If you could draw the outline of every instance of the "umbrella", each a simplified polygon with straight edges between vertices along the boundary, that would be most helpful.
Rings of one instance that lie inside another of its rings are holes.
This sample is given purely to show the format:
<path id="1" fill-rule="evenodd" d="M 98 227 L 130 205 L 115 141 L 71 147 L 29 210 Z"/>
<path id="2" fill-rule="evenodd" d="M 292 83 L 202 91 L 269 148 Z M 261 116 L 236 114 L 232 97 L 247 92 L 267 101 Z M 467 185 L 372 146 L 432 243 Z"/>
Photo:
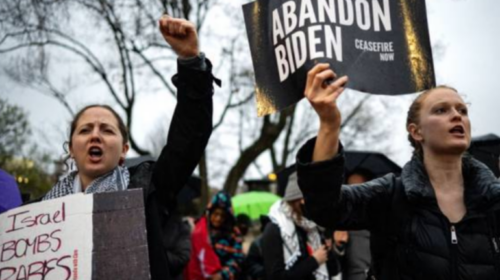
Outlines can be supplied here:
<path id="1" fill-rule="evenodd" d="M 249 216 L 252 220 L 256 220 L 262 215 L 267 215 L 271 206 L 275 202 L 281 198 L 273 193 L 265 192 L 254 191 L 237 195 L 232 198 L 232 202 L 235 215 L 241 214 L 245 214 Z"/>
<path id="2" fill-rule="evenodd" d="M 397 174 L 401 173 L 401 167 L 399 166 L 383 154 L 375 152 L 367 151 L 345 151 L 345 165 L 346 173 L 349 174 L 357 170 L 364 170 L 368 171 L 373 174 L 375 178 L 381 177 L 389 173 L 393 173 Z"/>
<path id="3" fill-rule="evenodd" d="M 482 162 L 490 168 L 497 178 L 500 176 L 499 164 L 500 150 L 500 137 L 494 134 L 489 134 L 481 136 L 472 138 L 471 145 L 469 149 L 469 152 L 473 157 Z"/>
<path id="4" fill-rule="evenodd" d="M 0 214 L 10 209 L 20 206 L 22 203 L 20 192 L 18 188 L 17 184 L 14 178 L 0 168 Z"/>

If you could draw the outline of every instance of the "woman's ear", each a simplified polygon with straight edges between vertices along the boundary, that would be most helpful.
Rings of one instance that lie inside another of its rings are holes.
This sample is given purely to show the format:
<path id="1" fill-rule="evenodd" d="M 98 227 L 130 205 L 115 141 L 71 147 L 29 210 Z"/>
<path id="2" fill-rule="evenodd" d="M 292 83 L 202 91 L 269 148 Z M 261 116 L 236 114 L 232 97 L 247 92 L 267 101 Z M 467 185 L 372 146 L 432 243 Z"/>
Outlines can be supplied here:
<path id="1" fill-rule="evenodd" d="M 129 149 L 129 144 L 127 143 L 126 142 L 123 146 L 122 151 L 122 155 L 120 155 L 124 158 L 125 158 L 127 153 Z"/>
<path id="2" fill-rule="evenodd" d="M 420 128 L 416 124 L 412 123 L 408 125 L 408 131 L 413 140 L 417 142 L 423 142 L 423 139 Z"/>

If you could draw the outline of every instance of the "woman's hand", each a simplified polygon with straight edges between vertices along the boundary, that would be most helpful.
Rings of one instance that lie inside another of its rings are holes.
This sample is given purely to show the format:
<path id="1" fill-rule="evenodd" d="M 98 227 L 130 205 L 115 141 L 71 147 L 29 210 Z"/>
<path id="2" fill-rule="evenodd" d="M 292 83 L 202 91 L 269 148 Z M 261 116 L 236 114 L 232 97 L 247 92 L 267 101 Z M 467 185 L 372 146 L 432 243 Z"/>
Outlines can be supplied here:
<path id="1" fill-rule="evenodd" d="M 181 59 L 190 58 L 195 57 L 199 55 L 198 42 L 198 38 L 196 30 L 194 24 L 184 19 L 173 18 L 167 15 L 163 15 L 159 21 L 159 28 L 163 36 L 166 41 L 172 48 Z"/>
<path id="2" fill-rule="evenodd" d="M 326 246 L 322 246 L 315 251 L 314 250 L 313 256 L 319 265 L 321 265 L 327 262 L 328 258 L 328 252 L 325 247 Z"/>
<path id="3" fill-rule="evenodd" d="M 335 72 L 329 68 L 329 64 L 325 63 L 320 63 L 308 72 L 305 92 L 305 96 L 313 107 L 320 119 L 320 124 L 312 161 L 321 161 L 329 159 L 336 155 L 338 151 L 338 145 L 341 122 L 341 115 L 337 105 L 337 99 L 344 90 L 344 87 L 348 80 L 347 75 L 335 80 L 336 76 Z"/>
<path id="4" fill-rule="evenodd" d="M 344 91 L 344 86 L 348 79 L 346 75 L 334 81 L 337 76 L 334 71 L 329 68 L 329 64 L 325 63 L 320 63 L 308 72 L 305 92 L 305 96 L 311 104 L 314 109 L 319 116 L 321 125 L 332 130 L 340 130 L 341 120 L 340 112 L 338 109 L 336 102 L 340 94 Z"/>

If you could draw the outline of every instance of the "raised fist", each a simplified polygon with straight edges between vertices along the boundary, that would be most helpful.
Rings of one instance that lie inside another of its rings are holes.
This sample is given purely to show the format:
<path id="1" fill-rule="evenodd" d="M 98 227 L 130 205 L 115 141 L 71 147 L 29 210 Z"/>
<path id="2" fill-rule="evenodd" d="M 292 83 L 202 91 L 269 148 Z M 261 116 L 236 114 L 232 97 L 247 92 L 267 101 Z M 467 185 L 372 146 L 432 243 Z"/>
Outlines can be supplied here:
<path id="1" fill-rule="evenodd" d="M 163 36 L 166 41 L 172 48 L 180 58 L 189 58 L 194 57 L 199 55 L 198 42 L 198 38 L 195 25 L 194 24 L 184 19 L 180 19 L 171 17 L 167 15 L 163 15 L 159 21 L 159 28 Z"/>

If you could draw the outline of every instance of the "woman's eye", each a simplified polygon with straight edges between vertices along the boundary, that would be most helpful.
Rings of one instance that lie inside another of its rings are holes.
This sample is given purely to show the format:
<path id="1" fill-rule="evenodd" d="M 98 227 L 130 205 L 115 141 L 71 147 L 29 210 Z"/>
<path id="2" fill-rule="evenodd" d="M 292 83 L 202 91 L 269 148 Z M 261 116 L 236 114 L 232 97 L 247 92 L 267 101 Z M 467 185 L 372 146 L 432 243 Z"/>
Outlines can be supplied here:
<path id="1" fill-rule="evenodd" d="M 457 111 L 461 112 L 459 113 L 463 115 L 468 115 L 468 109 L 466 108 L 462 108 Z"/>
<path id="2" fill-rule="evenodd" d="M 84 133 L 82 134 L 87 133 L 90 131 L 90 130 L 86 128 L 84 128 L 80 130 L 80 133 Z"/>
<path id="3" fill-rule="evenodd" d="M 444 108 L 436 108 L 434 112 L 438 114 L 441 114 L 446 112 L 446 109 Z"/>
<path id="4" fill-rule="evenodd" d="M 108 134 L 114 134 L 114 131 L 110 129 L 105 129 L 104 132 Z"/>

